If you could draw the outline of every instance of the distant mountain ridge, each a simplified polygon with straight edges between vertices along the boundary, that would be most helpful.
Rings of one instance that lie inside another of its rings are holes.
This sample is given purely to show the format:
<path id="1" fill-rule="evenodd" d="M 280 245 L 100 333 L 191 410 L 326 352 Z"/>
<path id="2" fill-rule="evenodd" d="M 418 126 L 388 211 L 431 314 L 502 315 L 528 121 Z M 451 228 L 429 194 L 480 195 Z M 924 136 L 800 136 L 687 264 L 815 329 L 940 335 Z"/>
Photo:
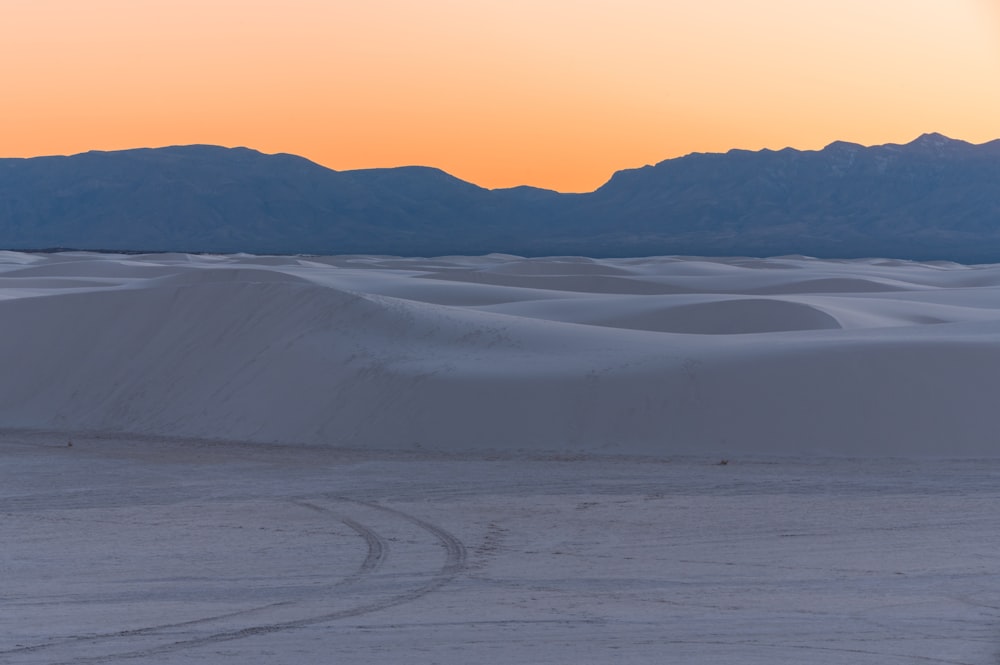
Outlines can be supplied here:
<path id="1" fill-rule="evenodd" d="M 526 255 L 574 254 L 600 256 L 671 254 L 734 255 L 804 254 L 845 258 L 869 256 L 984 262 L 1000 262 L 1000 140 L 977 145 L 927 133 L 910 143 L 867 147 L 839 141 L 815 152 L 791 149 L 694 154 L 618 173 L 595 192 L 568 195 L 529 187 L 488 190 L 428 167 L 334 171 L 292 154 L 267 155 L 248 149 L 198 145 L 21 159 L 0 159 L 0 249 L 74 248 L 81 249 L 214 252 L 433 255 L 501 252 Z"/>

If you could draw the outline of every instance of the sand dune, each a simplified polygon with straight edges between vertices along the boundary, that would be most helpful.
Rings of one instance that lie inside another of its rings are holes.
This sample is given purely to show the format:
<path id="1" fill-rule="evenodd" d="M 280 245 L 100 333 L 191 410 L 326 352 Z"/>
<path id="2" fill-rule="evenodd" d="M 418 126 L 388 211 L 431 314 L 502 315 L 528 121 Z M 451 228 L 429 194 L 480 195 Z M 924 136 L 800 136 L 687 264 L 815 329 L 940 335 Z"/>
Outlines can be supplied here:
<path id="1" fill-rule="evenodd" d="M 601 260 L 567 257 L 536 259 L 500 256 L 403 259 L 392 257 L 294 257 L 64 254 L 36 256 L 0 252 L 0 427 L 111 431 L 357 447 L 441 449 L 574 450 L 670 455 L 675 453 L 993 456 L 1000 453 L 994 438 L 1000 374 L 1000 267 L 879 261 L 824 261 L 802 257 L 755 259 L 656 258 Z"/>
<path id="2" fill-rule="evenodd" d="M 663 297 L 648 296 L 638 297 L 596 298 L 554 301 L 546 300 L 523 301 L 490 307 L 490 311 L 509 313 L 538 318 L 646 331 L 698 334 L 738 334 L 838 328 L 840 324 L 835 317 L 812 305 L 788 300 L 710 295 Z"/>

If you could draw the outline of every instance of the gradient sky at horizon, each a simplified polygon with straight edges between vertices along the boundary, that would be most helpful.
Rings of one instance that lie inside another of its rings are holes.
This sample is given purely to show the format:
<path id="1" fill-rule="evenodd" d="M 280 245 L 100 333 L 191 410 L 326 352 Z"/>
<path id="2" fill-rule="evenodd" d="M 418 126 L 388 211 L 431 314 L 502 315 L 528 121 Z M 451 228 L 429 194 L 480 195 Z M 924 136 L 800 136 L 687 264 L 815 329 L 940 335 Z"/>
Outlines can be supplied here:
<path id="1" fill-rule="evenodd" d="M 5 0 L 0 11 L 1 157 L 16 157 L 204 142 L 299 154 L 337 170 L 419 164 L 434 166 L 487 188 L 527 184 L 567 191 L 590 191 L 615 172 L 692 152 L 791 147 L 813 150 L 838 139 L 870 144 L 907 141 L 932 130 L 976 143 L 1000 138 L 1000 0 L 421 0 L 286 0 L 281 3 L 259 0 Z"/>

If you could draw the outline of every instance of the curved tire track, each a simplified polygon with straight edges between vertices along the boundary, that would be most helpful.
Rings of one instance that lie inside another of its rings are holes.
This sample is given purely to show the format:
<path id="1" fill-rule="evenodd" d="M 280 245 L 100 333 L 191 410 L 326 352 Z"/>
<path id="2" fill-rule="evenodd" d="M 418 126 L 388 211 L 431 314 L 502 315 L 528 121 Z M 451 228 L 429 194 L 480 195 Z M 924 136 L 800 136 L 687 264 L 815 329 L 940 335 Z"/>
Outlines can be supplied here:
<path id="1" fill-rule="evenodd" d="M 343 586 L 351 583 L 364 576 L 376 571 L 388 555 L 388 543 L 378 533 L 353 519 L 349 518 L 330 510 L 306 501 L 293 501 L 294 504 L 321 513 L 334 515 L 336 519 L 353 530 L 365 540 L 368 548 L 367 554 L 357 571 L 350 576 L 339 581 L 335 586 Z"/>
<path id="2" fill-rule="evenodd" d="M 272 603 L 247 609 L 184 621 L 106 633 L 67 638 L 51 642 L 0 650 L 0 657 L 30 654 L 57 647 L 75 644 L 89 644 L 109 640 L 147 636 L 151 636 L 162 631 L 189 628 L 214 622 L 293 605 L 298 601 L 289 600 Z M 331 585 L 335 588 L 355 583 L 364 577 L 377 571 L 388 554 L 388 543 L 378 533 L 355 520 L 305 501 L 291 501 L 295 505 L 328 515 L 332 515 L 364 539 L 367 546 L 367 552 L 364 560 L 352 574 Z M 67 662 L 72 663 L 95 662 L 116 658 L 125 657 L 120 655 L 107 655 L 75 659 Z"/>
<path id="3" fill-rule="evenodd" d="M 467 552 L 463 543 L 454 535 L 437 525 L 399 510 L 382 506 L 376 503 L 335 496 L 326 496 L 332 500 L 364 506 L 408 521 L 434 536 L 445 552 L 445 560 L 441 568 L 426 582 L 410 590 L 396 594 L 382 600 L 304 618 L 252 626 L 128 652 L 76 658 L 51 665 L 79 665 L 85 663 L 103 663 L 112 661 L 145 658 L 159 654 L 269 634 L 364 615 L 410 602 L 434 592 L 455 578 L 466 566 Z M 385 541 L 375 532 L 359 522 L 339 515 L 333 511 L 306 501 L 294 501 L 299 505 L 315 511 L 331 514 L 361 535 L 368 542 L 369 552 L 358 571 L 348 579 L 356 580 L 376 570 L 387 557 L 388 547 Z M 107 635 L 100 639 L 154 633 L 154 629 L 139 629 L 140 633 L 132 632 Z"/>
<path id="4" fill-rule="evenodd" d="M 434 524 L 404 512 L 383 506 L 376 503 L 350 499 L 345 497 L 332 497 L 336 500 L 367 506 L 402 518 L 433 534 L 444 548 L 446 552 L 446 561 L 437 577 L 444 577 L 446 582 L 456 576 L 467 565 L 467 552 L 463 543 L 451 533 Z"/>

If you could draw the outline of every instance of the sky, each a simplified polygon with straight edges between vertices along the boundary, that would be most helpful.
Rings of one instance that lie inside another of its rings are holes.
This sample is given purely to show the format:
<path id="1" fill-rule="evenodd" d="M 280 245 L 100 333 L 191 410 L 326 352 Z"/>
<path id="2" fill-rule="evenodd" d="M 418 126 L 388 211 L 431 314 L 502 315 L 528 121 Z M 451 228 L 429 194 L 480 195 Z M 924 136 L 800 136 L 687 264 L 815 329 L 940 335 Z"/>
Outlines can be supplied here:
<path id="1" fill-rule="evenodd" d="M 591 191 L 615 172 L 694 152 L 790 147 L 815 150 L 837 139 L 866 144 L 903 143 L 932 130 L 976 143 L 1000 138 L 1000 0 L 364 0 L 0 0 L 0 157 L 16 157 L 202 143 L 298 154 L 336 170 L 422 164 L 492 189 L 525 184 L 565 191 Z"/>

